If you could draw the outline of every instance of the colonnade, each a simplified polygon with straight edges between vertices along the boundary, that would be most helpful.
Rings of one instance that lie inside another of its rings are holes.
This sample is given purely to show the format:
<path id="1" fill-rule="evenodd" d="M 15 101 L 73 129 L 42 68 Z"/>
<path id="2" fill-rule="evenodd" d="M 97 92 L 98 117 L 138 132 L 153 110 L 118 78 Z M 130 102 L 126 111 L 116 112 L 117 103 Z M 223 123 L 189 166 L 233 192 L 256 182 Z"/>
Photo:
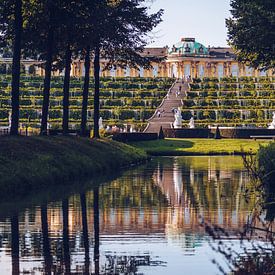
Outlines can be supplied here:
<path id="1" fill-rule="evenodd" d="M 171 77 L 180 78 L 184 76 L 187 77 L 189 76 L 193 78 L 212 77 L 238 77 L 247 76 L 251 77 L 272 76 L 271 70 L 267 71 L 260 71 L 260 70 L 251 68 L 234 60 L 213 60 L 209 59 L 193 60 L 196 58 L 183 60 L 169 59 L 159 64 L 156 63 L 152 64 L 152 69 L 147 69 L 141 68 L 137 69 L 128 67 L 123 68 L 117 67 L 118 68 L 113 67 L 109 69 L 105 69 L 107 65 L 107 61 L 103 60 L 101 63 L 101 71 L 100 73 L 102 77 Z M 44 70 L 41 66 L 41 62 L 28 60 L 23 60 L 21 65 L 26 75 L 32 74 L 40 76 L 44 76 Z M 71 76 L 80 77 L 84 76 L 85 70 L 83 61 L 77 60 L 72 63 Z M 11 71 L 11 62 L 5 62 L 0 60 L 0 65 L 6 65 L 6 72 Z M 64 71 L 54 71 L 53 76 L 64 75 Z M 93 66 L 91 66 L 90 75 L 93 76 Z M 32 66 L 32 73 L 30 69 Z"/>

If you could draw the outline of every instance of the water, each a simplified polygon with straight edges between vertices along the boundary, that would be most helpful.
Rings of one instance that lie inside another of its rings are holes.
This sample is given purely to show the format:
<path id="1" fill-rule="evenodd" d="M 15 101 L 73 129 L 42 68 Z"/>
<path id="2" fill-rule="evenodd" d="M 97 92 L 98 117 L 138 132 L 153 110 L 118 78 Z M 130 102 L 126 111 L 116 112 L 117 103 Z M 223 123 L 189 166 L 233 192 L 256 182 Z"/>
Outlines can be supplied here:
<path id="1" fill-rule="evenodd" d="M 226 269 L 226 263 L 221 255 L 213 251 L 211 244 L 215 245 L 201 225 L 202 219 L 225 228 L 229 233 L 234 247 L 238 247 L 238 239 L 235 234 L 246 222 L 253 205 L 253 200 L 246 201 L 243 195 L 244 186 L 248 181 L 248 176 L 243 167 L 241 157 L 179 157 L 177 158 L 156 158 L 145 166 L 125 172 L 116 179 L 106 180 L 98 187 L 93 187 L 96 183 L 92 182 L 76 184 L 73 188 L 65 187 L 31 195 L 24 201 L 20 200 L 0 205 L 0 274 L 151 274 L 219 274 L 219 270 L 211 260 L 215 259 Z"/>

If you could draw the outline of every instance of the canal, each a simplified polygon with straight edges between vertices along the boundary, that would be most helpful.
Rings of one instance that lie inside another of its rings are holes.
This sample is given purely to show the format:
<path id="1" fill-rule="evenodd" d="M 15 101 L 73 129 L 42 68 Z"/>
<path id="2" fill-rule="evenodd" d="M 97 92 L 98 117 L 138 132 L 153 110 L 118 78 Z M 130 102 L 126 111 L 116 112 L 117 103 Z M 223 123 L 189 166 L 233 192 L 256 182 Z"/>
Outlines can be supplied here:
<path id="1" fill-rule="evenodd" d="M 36 194 L 34 201 L 31 196 L 25 203 L 19 200 L 3 203 L 0 207 L 0 274 L 175 274 L 220 274 L 216 263 L 212 263 L 214 259 L 227 271 L 226 262 L 220 253 L 214 251 L 215 243 L 202 226 L 202 221 L 224 228 L 228 234 L 225 242 L 231 241 L 233 248 L 240 249 L 237 232 L 245 225 L 255 202 L 253 198 L 248 199 L 244 196 L 245 186 L 250 182 L 240 157 L 212 157 L 173 157 L 155 158 L 145 165 L 127 171 L 112 179 L 105 179 L 94 182 L 76 183 L 76 188 L 68 191 L 69 187 L 57 188 L 49 194 Z"/>

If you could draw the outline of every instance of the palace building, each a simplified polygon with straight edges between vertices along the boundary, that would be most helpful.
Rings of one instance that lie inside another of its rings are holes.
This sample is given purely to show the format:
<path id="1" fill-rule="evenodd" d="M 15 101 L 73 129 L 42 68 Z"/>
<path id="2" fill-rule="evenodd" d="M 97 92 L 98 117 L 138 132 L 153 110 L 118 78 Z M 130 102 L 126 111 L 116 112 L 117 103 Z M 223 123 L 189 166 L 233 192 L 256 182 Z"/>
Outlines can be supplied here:
<path id="1" fill-rule="evenodd" d="M 168 46 L 160 48 L 146 48 L 143 54 L 145 56 L 155 56 L 165 58 L 163 62 L 157 64 L 152 64 L 152 69 L 148 70 L 143 68 L 136 69 L 128 67 L 124 68 L 114 67 L 109 70 L 101 70 L 101 76 L 106 77 L 173 77 L 180 78 L 184 76 L 193 78 L 212 77 L 237 77 L 248 76 L 253 77 L 268 76 L 272 76 L 272 70 L 264 71 L 256 70 L 236 61 L 236 57 L 232 49 L 228 47 L 206 47 L 202 44 L 196 41 L 195 38 L 182 38 L 181 41 L 169 48 Z M 21 64 L 25 67 L 25 71 L 28 75 L 30 66 L 37 75 L 44 75 L 43 69 L 39 66 L 40 62 L 33 60 L 23 60 Z M 84 60 L 74 60 L 72 66 L 71 75 L 78 77 L 84 76 Z M 8 65 L 11 64 L 11 58 L 0 58 L 0 63 Z M 108 60 L 101 59 L 101 68 L 105 68 L 108 62 Z M 54 72 L 54 75 L 63 75 L 65 72 Z M 93 68 L 91 68 L 91 75 L 93 75 Z"/>

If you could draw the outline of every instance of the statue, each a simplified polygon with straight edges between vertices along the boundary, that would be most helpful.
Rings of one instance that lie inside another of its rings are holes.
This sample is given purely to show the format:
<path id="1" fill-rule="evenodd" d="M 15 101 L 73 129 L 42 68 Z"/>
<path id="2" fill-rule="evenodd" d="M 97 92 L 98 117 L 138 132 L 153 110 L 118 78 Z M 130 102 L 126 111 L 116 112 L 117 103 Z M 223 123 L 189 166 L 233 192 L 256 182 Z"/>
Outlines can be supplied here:
<path id="1" fill-rule="evenodd" d="M 8 117 L 9 123 L 9 127 L 8 125 L 9 131 L 11 129 L 12 115 L 11 111 L 10 113 L 9 111 L 9 119 Z"/>
<path id="2" fill-rule="evenodd" d="M 99 119 L 99 130 L 104 129 L 103 122 L 103 120 L 101 116 Z"/>
<path id="3" fill-rule="evenodd" d="M 189 124 L 189 128 L 192 129 L 196 128 L 195 127 L 195 122 L 193 117 L 191 117 Z"/>
<path id="4" fill-rule="evenodd" d="M 179 108 L 174 111 L 175 115 L 174 113 L 175 120 L 173 124 L 173 125 L 175 129 L 179 129 L 182 128 L 182 116 L 180 107 L 177 107 Z"/>
<path id="5" fill-rule="evenodd" d="M 271 124 L 270 123 L 268 129 L 275 129 L 275 112 L 273 112 L 273 120 Z"/>
<path id="6" fill-rule="evenodd" d="M 108 133 L 110 133 L 112 131 L 112 127 L 111 126 L 107 126 L 106 131 Z"/>

